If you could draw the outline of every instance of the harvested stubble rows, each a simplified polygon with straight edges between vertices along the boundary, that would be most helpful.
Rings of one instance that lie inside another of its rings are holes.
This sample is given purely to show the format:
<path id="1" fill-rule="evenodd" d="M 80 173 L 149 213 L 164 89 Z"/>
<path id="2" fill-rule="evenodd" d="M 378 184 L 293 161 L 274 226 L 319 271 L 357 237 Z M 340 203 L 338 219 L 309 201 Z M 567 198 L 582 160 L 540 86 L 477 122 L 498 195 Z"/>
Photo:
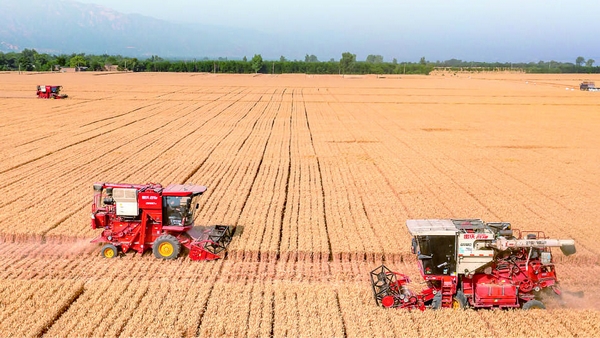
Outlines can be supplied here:
<path id="1" fill-rule="evenodd" d="M 599 253 L 595 223 L 599 217 L 600 143 L 596 140 L 600 127 L 596 95 L 563 90 L 580 80 L 566 76 L 482 75 L 478 78 L 404 77 L 397 79 L 284 76 L 217 76 L 209 74 L 84 74 L 0 75 L 13 90 L 0 96 L 0 217 L 2 294 L 23 293 L 20 313 L 1 303 L 2 332 L 17 335 L 119 335 L 346 336 L 437 336 L 449 328 L 465 336 L 598 336 Z M 524 314 L 519 311 L 448 311 L 413 313 L 375 308 L 367 273 L 384 259 L 392 267 L 419 279 L 409 248 L 410 239 L 402 223 L 409 218 L 480 217 L 484 219 L 510 221 L 518 228 L 543 230 L 552 237 L 576 239 L 579 253 L 566 259 L 557 252 L 560 279 L 567 290 L 586 290 L 586 302 L 570 299 L 568 311 L 554 306 L 542 314 Z M 97 246 L 85 244 L 96 235 L 88 221 L 93 181 L 182 183 L 191 182 L 209 186 L 195 220 L 199 225 L 226 224 L 238 227 L 226 260 L 199 264 L 183 257 L 173 262 L 159 262 L 150 255 L 129 255 L 112 261 L 97 257 Z M 32 99 L 35 85 L 49 82 L 63 85 L 69 99 L 62 101 Z M 48 306 L 44 317 L 36 313 Z"/>

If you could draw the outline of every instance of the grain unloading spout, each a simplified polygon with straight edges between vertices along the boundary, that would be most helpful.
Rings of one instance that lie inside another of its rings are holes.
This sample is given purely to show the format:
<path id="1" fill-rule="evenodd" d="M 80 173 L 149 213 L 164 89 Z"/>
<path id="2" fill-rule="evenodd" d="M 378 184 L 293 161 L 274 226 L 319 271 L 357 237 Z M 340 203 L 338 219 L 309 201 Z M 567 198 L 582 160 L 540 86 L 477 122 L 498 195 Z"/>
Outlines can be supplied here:
<path id="1" fill-rule="evenodd" d="M 221 258 L 221 255 L 231 241 L 232 237 L 232 231 L 229 226 L 219 225 L 212 227 L 203 227 L 195 226 L 187 232 L 190 237 L 192 237 L 193 241 L 190 245 L 190 251 L 189 255 L 192 260 L 213 260 Z"/>
<path id="2" fill-rule="evenodd" d="M 554 239 L 508 239 L 501 237 L 492 242 L 490 246 L 497 249 L 501 251 L 507 250 L 511 248 L 536 248 L 555 247 L 559 247 L 564 255 L 568 256 L 576 253 L 575 242 L 571 239 L 564 240 Z"/>

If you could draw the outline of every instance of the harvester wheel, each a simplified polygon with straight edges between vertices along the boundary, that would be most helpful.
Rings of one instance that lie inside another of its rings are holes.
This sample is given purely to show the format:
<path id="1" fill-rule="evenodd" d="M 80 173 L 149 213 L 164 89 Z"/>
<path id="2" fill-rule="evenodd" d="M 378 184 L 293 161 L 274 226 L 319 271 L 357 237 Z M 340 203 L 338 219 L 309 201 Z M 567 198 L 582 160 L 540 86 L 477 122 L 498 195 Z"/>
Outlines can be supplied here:
<path id="1" fill-rule="evenodd" d="M 103 246 L 101 250 L 101 255 L 105 258 L 113 258 L 117 257 L 118 253 L 118 250 L 116 246 L 112 244 L 107 244 Z"/>
<path id="2" fill-rule="evenodd" d="M 170 260 L 175 259 L 178 257 L 181 247 L 180 243 L 178 241 L 174 236 L 170 235 L 163 235 L 156 239 L 153 245 L 153 252 L 156 258 L 166 259 Z"/>
<path id="3" fill-rule="evenodd" d="M 538 309 L 544 309 L 546 308 L 544 304 L 541 301 L 537 300 L 534 299 L 529 301 L 524 304 L 523 304 L 522 308 L 523 310 Z"/>
<path id="4" fill-rule="evenodd" d="M 466 298 L 463 292 L 459 290 L 453 298 L 452 303 L 452 308 L 455 309 L 463 309 L 465 308 L 467 303 Z"/>

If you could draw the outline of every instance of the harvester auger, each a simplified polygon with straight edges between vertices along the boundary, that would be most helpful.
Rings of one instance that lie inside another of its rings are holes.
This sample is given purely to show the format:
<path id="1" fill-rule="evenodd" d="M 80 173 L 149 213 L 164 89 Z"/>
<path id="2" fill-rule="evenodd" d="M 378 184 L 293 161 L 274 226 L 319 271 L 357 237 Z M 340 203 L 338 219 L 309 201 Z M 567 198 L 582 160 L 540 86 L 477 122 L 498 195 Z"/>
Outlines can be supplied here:
<path id="1" fill-rule="evenodd" d="M 95 243 L 105 243 L 101 250 L 102 257 L 111 258 L 116 257 L 120 252 L 125 253 L 132 249 L 141 254 L 151 248 L 156 258 L 175 259 L 179 256 L 182 246 L 189 250 L 190 260 L 214 260 L 222 257 L 232 238 L 232 231 L 229 226 L 219 225 L 208 227 L 194 226 L 194 214 L 199 205 L 196 199 L 208 189 L 204 186 L 171 184 L 164 188 L 159 184 L 149 183 L 144 185 L 128 184 L 94 183 L 94 200 L 92 205 L 91 224 L 93 229 L 104 229 L 99 237 L 91 241 Z"/>
<path id="2" fill-rule="evenodd" d="M 418 220 L 407 220 L 406 225 L 413 238 L 411 252 L 416 255 L 420 273 L 426 284 L 426 288 L 417 293 L 409 289 L 410 278 L 406 275 L 392 271 L 383 265 L 372 271 L 370 275 L 375 300 L 378 305 L 388 308 L 423 309 L 454 308 L 546 308 L 540 299 L 544 292 L 557 295 L 561 295 L 551 251 L 551 247 L 559 247 L 565 256 L 576 253 L 574 240 L 548 239 L 542 231 L 521 231 L 512 229 L 509 222 L 486 223 L 478 219 L 420 219 Z"/>
<path id="3" fill-rule="evenodd" d="M 38 98 L 51 99 L 64 99 L 68 97 L 68 95 L 64 94 L 60 94 L 60 92 L 62 88 L 62 86 L 56 85 L 38 85 L 36 94 Z"/>

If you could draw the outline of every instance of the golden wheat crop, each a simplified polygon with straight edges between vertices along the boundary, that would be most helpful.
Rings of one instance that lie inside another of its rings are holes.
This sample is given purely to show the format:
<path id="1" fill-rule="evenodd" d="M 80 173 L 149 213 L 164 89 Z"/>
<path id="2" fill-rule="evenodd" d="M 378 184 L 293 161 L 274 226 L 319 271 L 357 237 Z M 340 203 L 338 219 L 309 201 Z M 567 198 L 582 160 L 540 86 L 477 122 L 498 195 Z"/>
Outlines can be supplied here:
<path id="1" fill-rule="evenodd" d="M 474 337 L 539 336 L 600 336 L 599 246 L 595 221 L 599 219 L 600 123 L 597 94 L 563 90 L 582 80 L 573 75 L 493 74 L 391 78 L 287 75 L 141 74 L 0 74 L 0 80 L 15 91 L 0 93 L 0 266 L 0 332 L 7 336 L 317 336 L 354 337 L 383 336 L 436 337 L 449 335 Z M 467 218 L 512 222 L 515 228 L 544 231 L 551 238 L 574 238 L 579 252 L 569 258 L 554 250 L 559 280 L 565 293 L 562 301 L 547 298 L 547 311 L 400 311 L 375 307 L 368 272 L 382 263 L 413 278 L 413 289 L 423 287 L 404 222 L 412 218 Z M 158 261 L 150 254 L 130 253 L 112 260 L 102 259 L 91 239 L 99 234 L 88 225 L 93 181 L 140 183 L 191 183 L 207 185 L 194 221 L 200 225 L 222 224 L 237 227 L 225 260 L 194 263 L 184 255 L 175 261 Z M 32 88 L 45 81 L 61 84 L 68 100 L 37 100 Z"/>
<path id="2" fill-rule="evenodd" d="M 0 285 L 0 332 L 5 336 L 37 337 L 42 335 L 83 292 L 83 282 L 74 280 L 1 280 Z"/>

